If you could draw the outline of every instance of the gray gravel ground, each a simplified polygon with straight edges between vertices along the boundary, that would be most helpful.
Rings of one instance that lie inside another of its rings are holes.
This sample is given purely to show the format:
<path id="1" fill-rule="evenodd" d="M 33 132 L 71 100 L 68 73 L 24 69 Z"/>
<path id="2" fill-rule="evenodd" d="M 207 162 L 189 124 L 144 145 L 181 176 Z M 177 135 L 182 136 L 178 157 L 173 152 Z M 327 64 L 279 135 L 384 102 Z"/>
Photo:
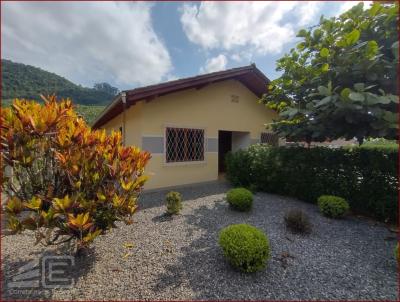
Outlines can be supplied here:
<path id="1" fill-rule="evenodd" d="M 263 193 L 255 194 L 254 207 L 250 213 L 235 212 L 228 208 L 225 198 L 225 192 L 229 187 L 223 183 L 204 184 L 179 189 L 185 200 L 182 214 L 171 219 L 165 218 L 163 202 L 166 191 L 149 193 L 142 196 L 141 209 L 135 216 L 135 223 L 129 226 L 123 225 L 97 240 L 85 258 L 76 259 L 76 264 L 71 273 L 76 282 L 72 289 L 30 290 L 10 291 L 6 286 L 19 267 L 40 256 L 42 247 L 33 247 L 33 238 L 28 234 L 4 237 L 2 241 L 3 299 L 23 299 L 136 300 L 286 300 L 340 300 L 397 300 L 397 271 L 393 251 L 396 236 L 383 226 L 367 220 L 350 217 L 340 220 L 332 220 L 321 216 L 316 206 L 285 197 Z M 249 223 L 265 231 L 270 239 L 272 255 L 265 270 L 254 274 L 244 274 L 232 269 L 224 259 L 217 243 L 218 233 L 223 227 L 235 223 Z M 285 230 L 283 219 L 284 213 L 291 208 L 300 208 L 307 212 L 314 225 L 312 233 L 308 236 L 294 235 Z M 134 248 L 124 248 L 123 243 L 134 243 Z"/>

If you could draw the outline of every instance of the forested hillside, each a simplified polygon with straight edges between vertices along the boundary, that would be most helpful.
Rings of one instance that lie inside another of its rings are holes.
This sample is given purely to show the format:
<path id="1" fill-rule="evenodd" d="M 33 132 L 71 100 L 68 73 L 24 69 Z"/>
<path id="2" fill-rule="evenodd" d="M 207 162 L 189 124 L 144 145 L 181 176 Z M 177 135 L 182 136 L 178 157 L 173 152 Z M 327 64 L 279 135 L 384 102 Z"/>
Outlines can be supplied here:
<path id="1" fill-rule="evenodd" d="M 96 84 L 94 87 L 98 89 L 84 87 L 77 85 L 66 79 L 54 73 L 49 72 L 33 66 L 13 62 L 9 60 L 2 59 L 2 100 L 6 100 L 16 98 L 27 98 L 39 100 L 39 94 L 51 94 L 55 93 L 58 97 L 70 97 L 76 104 L 89 105 L 104 105 L 110 102 L 119 90 L 105 83 Z"/>

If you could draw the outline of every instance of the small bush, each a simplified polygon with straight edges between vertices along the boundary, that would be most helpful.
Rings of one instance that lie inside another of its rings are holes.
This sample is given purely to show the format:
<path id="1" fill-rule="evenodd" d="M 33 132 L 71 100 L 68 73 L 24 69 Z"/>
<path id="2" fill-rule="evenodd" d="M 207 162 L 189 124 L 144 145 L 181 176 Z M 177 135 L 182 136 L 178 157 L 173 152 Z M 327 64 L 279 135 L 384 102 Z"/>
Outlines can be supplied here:
<path id="1" fill-rule="evenodd" d="M 312 225 L 310 222 L 308 217 L 303 211 L 299 210 L 290 210 L 285 216 L 284 218 L 286 226 L 288 229 L 295 233 L 302 233 L 307 234 L 311 232 Z"/>
<path id="2" fill-rule="evenodd" d="M 395 257 L 398 263 L 400 264 L 400 254 L 399 247 L 399 243 L 397 243 L 394 251 Z"/>
<path id="3" fill-rule="evenodd" d="M 323 195 L 318 198 L 318 205 L 320 210 L 325 216 L 333 218 L 337 218 L 341 217 L 349 210 L 349 206 L 346 200 L 340 197 L 329 195 Z"/>
<path id="4" fill-rule="evenodd" d="M 230 263 L 233 266 L 244 272 L 254 272 L 264 268 L 270 255 L 270 250 L 268 238 L 262 231 L 248 224 L 238 224 L 234 225 L 231 225 L 225 228 L 220 232 L 219 239 L 219 243 L 222 248 L 224 255 Z"/>
<path id="5" fill-rule="evenodd" d="M 178 214 L 182 208 L 182 198 L 180 193 L 178 192 L 170 191 L 166 196 L 166 201 L 167 213 L 171 215 Z"/>
<path id="6" fill-rule="evenodd" d="M 227 200 L 231 207 L 236 210 L 241 211 L 248 211 L 251 209 L 253 200 L 253 194 L 248 190 L 244 188 L 234 188 L 236 189 L 232 189 L 227 192 Z"/>

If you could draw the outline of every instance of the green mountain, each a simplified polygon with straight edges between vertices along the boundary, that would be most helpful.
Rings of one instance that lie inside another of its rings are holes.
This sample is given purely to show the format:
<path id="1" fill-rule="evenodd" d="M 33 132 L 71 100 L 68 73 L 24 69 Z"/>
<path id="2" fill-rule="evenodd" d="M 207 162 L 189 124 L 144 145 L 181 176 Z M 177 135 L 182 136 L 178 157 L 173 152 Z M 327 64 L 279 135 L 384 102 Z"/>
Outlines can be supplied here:
<path id="1" fill-rule="evenodd" d="M 46 95 L 55 93 L 59 97 L 68 97 L 72 99 L 74 103 L 84 105 L 105 105 L 111 102 L 114 97 L 116 88 L 113 95 L 110 91 L 103 90 L 105 86 L 112 87 L 106 83 L 97 84 L 98 89 L 84 87 L 77 85 L 66 79 L 54 73 L 49 72 L 33 66 L 13 62 L 9 60 L 1 59 L 2 77 L 2 100 L 6 100 L 16 98 L 26 98 L 40 100 L 40 94 Z"/>

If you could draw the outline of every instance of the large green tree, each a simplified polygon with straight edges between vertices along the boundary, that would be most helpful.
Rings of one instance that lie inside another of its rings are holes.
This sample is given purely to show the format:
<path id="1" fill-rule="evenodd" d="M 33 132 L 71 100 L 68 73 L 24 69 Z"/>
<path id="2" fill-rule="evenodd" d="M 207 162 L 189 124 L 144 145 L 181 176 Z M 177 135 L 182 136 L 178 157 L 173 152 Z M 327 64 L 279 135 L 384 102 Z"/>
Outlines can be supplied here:
<path id="1" fill-rule="evenodd" d="M 282 75 L 270 83 L 267 94 L 261 100 L 270 107 L 278 111 L 281 118 L 270 126 L 279 134 L 291 140 L 320 141 L 339 138 L 350 139 L 356 137 L 361 144 L 366 137 L 382 137 L 392 139 L 396 138 L 398 125 L 397 120 L 398 96 L 397 87 L 398 47 L 398 4 L 381 4 L 375 2 L 370 8 L 364 9 L 362 2 L 340 16 L 327 19 L 322 16 L 318 25 L 307 30 L 303 29 L 296 35 L 301 39 L 296 47 L 277 61 L 277 71 L 281 71 Z"/>

